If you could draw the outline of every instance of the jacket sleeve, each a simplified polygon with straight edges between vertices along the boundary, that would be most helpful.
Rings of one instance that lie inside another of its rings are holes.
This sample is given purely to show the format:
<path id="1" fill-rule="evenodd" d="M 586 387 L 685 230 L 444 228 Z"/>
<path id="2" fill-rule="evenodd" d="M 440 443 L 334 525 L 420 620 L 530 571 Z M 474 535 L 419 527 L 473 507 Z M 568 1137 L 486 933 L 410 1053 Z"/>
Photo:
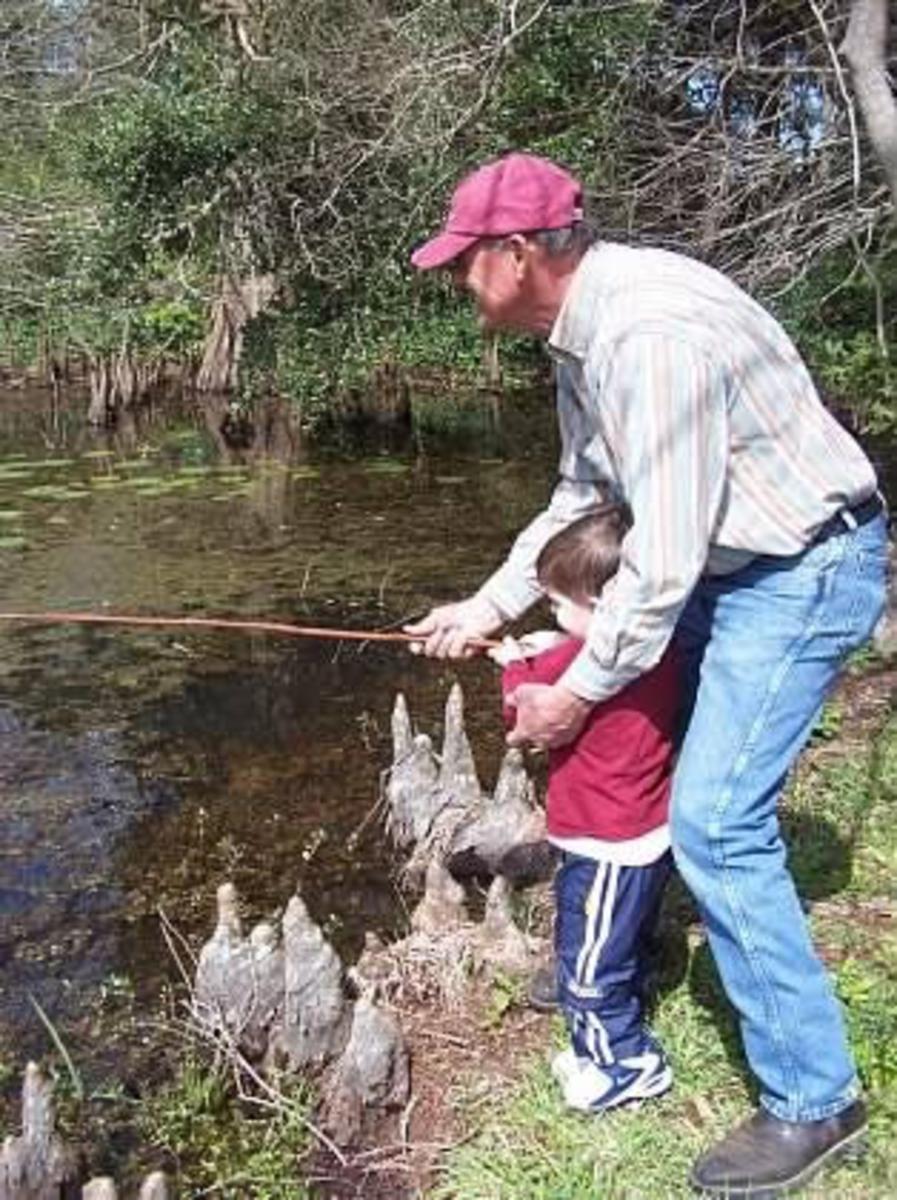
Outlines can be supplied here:
<path id="1" fill-rule="evenodd" d="M 502 714 L 505 727 L 508 731 L 512 730 L 516 722 L 516 707 L 508 703 L 507 699 L 520 684 L 533 682 L 532 671 L 532 659 L 521 659 L 510 663 L 503 669 L 501 679 L 502 703 Z"/>
<path id="2" fill-rule="evenodd" d="M 557 682 L 571 662 L 576 658 L 582 644 L 578 639 L 566 638 L 561 642 L 532 657 L 512 662 L 504 670 L 502 676 L 503 711 L 507 728 L 513 728 L 516 718 L 516 709 L 506 703 L 506 699 L 520 684 L 552 684 Z"/>

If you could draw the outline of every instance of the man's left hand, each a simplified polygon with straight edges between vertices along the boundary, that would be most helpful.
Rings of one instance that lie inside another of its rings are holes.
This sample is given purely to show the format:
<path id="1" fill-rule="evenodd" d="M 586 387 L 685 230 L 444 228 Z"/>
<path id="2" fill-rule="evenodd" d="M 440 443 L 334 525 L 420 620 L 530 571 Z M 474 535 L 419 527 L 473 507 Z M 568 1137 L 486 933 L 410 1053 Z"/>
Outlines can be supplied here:
<path id="1" fill-rule="evenodd" d="M 516 723 L 506 739 L 510 746 L 530 745 L 544 749 L 565 745 L 575 738 L 585 722 L 592 704 L 559 685 L 533 684 L 521 684 L 504 701 L 516 708 Z"/>

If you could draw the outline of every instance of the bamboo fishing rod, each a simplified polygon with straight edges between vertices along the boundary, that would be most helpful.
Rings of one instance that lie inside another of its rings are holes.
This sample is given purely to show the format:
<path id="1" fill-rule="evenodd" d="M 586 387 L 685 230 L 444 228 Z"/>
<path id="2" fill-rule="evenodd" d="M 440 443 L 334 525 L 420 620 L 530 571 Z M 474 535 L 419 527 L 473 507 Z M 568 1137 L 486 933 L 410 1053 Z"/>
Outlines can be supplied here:
<path id="1" fill-rule="evenodd" d="M 140 616 L 127 614 L 57 611 L 38 612 L 0 612 L 0 621 L 40 624 L 126 625 L 141 627 L 226 630 L 268 633 L 278 635 L 344 641 L 422 643 L 425 638 L 404 631 L 360 630 L 297 625 L 270 621 L 198 617 Z M 485 650 L 498 646 L 499 642 L 481 638 L 470 638 L 468 644 L 475 649 Z"/>

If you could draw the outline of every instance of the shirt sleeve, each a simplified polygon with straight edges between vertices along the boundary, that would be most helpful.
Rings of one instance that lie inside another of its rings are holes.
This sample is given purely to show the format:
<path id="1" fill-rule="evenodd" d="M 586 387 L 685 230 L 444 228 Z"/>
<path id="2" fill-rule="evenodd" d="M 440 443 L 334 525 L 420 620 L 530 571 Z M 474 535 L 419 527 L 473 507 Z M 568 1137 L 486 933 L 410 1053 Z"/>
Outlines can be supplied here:
<path id="1" fill-rule="evenodd" d="M 509 620 L 518 617 L 542 597 L 542 591 L 536 579 L 535 566 L 541 549 L 554 534 L 595 507 L 611 488 L 604 459 L 582 451 L 588 450 L 588 439 L 585 435 L 585 415 L 566 367 L 560 366 L 557 378 L 557 409 L 561 446 L 559 479 L 548 506 L 518 535 L 505 561 L 481 587 L 478 594 L 490 602 Z"/>
<path id="2" fill-rule="evenodd" d="M 585 646 L 559 681 L 574 694 L 596 702 L 608 698 L 655 665 L 663 654 L 685 602 L 703 570 L 725 493 L 728 452 L 728 407 L 733 384 L 726 367 L 686 341 L 667 334 L 650 332 L 626 336 L 598 364 L 587 363 L 586 385 L 593 403 L 600 404 L 601 422 L 615 449 L 621 490 L 630 506 L 635 522 L 622 543 L 620 567 L 597 601 Z"/>

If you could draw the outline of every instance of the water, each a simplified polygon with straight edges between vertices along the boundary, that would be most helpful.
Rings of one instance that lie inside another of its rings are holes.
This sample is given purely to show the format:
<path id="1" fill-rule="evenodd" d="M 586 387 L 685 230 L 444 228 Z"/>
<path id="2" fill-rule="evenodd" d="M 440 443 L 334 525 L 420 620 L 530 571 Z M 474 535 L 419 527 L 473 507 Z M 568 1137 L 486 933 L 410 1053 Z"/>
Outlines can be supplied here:
<path id="1" fill-rule="evenodd" d="M 420 727 L 435 732 L 450 682 L 458 677 L 468 692 L 469 727 L 488 787 L 503 748 L 494 667 L 483 662 L 447 666 L 413 658 L 402 646 L 279 639 L 260 635 L 0 625 L 0 1060 L 18 1074 L 28 1055 L 47 1053 L 51 1045 L 30 996 L 57 1026 L 88 1081 L 126 1070 L 133 1045 L 102 1017 L 110 995 L 128 994 L 137 1013 L 152 1013 L 176 973 L 161 933 L 160 909 L 195 948 L 212 929 L 215 886 L 232 878 L 254 919 L 278 913 L 296 885 L 341 950 L 351 957 L 367 928 L 391 935 L 406 921 L 390 852 L 376 819 L 357 832 L 378 799 L 380 772 L 389 762 L 389 719 L 395 691 L 404 690 Z M 448 453 L 430 453 L 426 440 L 385 433 L 352 451 L 309 453 L 277 412 L 256 444 L 234 452 L 218 436 L 219 411 L 162 406 L 112 433 L 91 431 L 82 421 L 83 399 L 55 408 L 46 394 L 0 396 L 0 611 L 57 609 L 262 617 L 319 625 L 381 628 L 469 591 L 497 564 L 513 536 L 549 493 L 555 456 L 553 411 L 547 400 L 507 405 L 499 424 L 480 416 L 474 433 Z"/>
<path id="2" fill-rule="evenodd" d="M 337 946 L 351 959 L 367 928 L 392 936 L 407 920 L 393 860 L 377 820 L 369 819 L 390 754 L 389 719 L 395 691 L 405 691 L 419 728 L 436 732 L 450 682 L 460 678 L 468 697 L 468 726 L 486 786 L 491 786 L 502 751 L 495 671 L 483 661 L 448 666 L 413 658 L 402 646 L 286 640 L 259 635 L 0 625 L 0 1076 L 6 1073 L 7 1125 L 16 1119 L 11 1104 L 25 1060 L 53 1050 L 30 996 L 56 1025 L 89 1088 L 136 1074 L 144 1083 L 158 1064 L 151 1018 L 179 978 L 160 928 L 163 912 L 195 950 L 212 930 L 215 887 L 226 878 L 238 884 L 252 920 L 278 914 L 296 885 Z M 46 393 L 0 395 L 0 610 L 84 609 L 98 611 L 264 617 L 317 625 L 384 628 L 476 588 L 550 491 L 556 458 L 553 410 L 544 396 L 469 413 L 449 442 L 387 431 L 310 453 L 275 408 L 252 444 L 235 451 L 220 437 L 221 408 L 161 405 L 107 434 L 85 426 L 83 397 L 55 407 Z M 140 1150 L 132 1130 L 110 1154 L 113 1167 Z M 872 451 L 886 478 L 893 473 L 890 446 Z"/>

